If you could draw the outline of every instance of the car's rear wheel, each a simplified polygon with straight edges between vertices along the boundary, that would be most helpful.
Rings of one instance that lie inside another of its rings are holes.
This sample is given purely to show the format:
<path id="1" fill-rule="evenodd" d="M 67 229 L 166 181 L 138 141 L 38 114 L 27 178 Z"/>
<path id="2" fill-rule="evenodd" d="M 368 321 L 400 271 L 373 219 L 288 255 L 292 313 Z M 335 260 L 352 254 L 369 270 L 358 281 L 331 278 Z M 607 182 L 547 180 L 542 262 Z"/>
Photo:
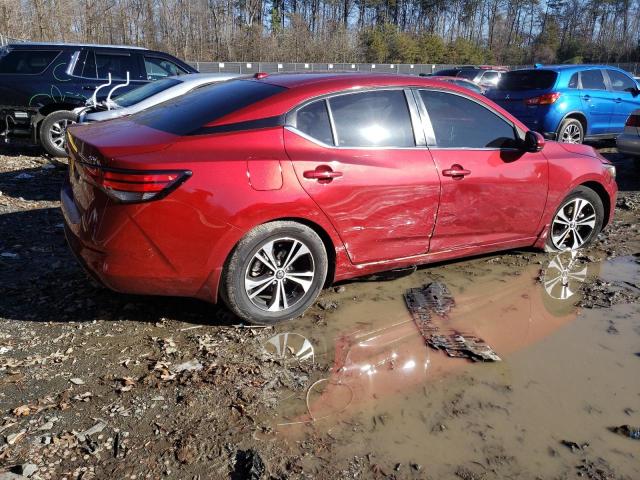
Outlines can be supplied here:
<path id="1" fill-rule="evenodd" d="M 564 143 L 576 143 L 578 144 L 583 143 L 584 137 L 584 128 L 581 122 L 574 118 L 568 118 L 563 121 L 558 131 L 558 141 Z"/>
<path id="2" fill-rule="evenodd" d="M 258 226 L 248 233 L 238 244 L 228 259 L 224 269 L 221 287 L 221 296 L 227 305 L 238 317 L 249 322 L 263 324 L 273 324 L 299 317 L 315 301 L 323 286 L 327 275 L 328 265 L 327 253 L 323 243 L 317 233 L 305 225 L 290 221 L 276 221 Z"/>
<path id="3" fill-rule="evenodd" d="M 588 245 L 594 240 L 602 228 L 604 217 L 604 207 L 602 201 L 596 192 L 587 187 L 581 186 L 571 192 L 563 201 L 555 213 L 550 226 L 545 249 L 549 251 L 556 251 L 575 250 Z"/>
<path id="4" fill-rule="evenodd" d="M 47 153 L 55 157 L 62 157 L 66 156 L 65 146 L 66 140 L 66 128 L 77 121 L 77 115 L 70 111 L 62 110 L 50 113 L 41 123 L 40 130 L 40 143 Z"/>

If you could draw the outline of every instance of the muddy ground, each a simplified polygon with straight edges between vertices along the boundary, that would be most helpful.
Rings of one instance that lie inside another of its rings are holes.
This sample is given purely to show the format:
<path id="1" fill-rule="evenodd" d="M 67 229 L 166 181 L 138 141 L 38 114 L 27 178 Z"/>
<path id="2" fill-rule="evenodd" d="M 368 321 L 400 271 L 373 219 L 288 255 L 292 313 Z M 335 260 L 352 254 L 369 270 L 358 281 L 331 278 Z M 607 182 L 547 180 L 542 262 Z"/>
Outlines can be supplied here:
<path id="1" fill-rule="evenodd" d="M 3 149 L 0 161 L 0 470 L 36 479 L 145 478 L 208 479 L 386 478 L 463 479 L 640 479 L 640 443 L 618 426 L 640 426 L 640 164 L 605 147 L 600 150 L 617 165 L 620 191 L 615 221 L 590 250 L 557 256 L 531 251 L 515 251 L 426 267 L 410 274 L 365 279 L 327 289 L 305 317 L 275 328 L 245 328 L 222 308 L 189 299 L 136 297 L 112 293 L 93 285 L 75 262 L 65 244 L 57 194 L 67 166 L 31 150 Z M 435 318 L 444 331 L 481 336 L 503 361 L 477 364 L 427 348 L 403 301 L 404 291 L 435 281 L 446 283 L 455 301 L 448 315 Z"/>

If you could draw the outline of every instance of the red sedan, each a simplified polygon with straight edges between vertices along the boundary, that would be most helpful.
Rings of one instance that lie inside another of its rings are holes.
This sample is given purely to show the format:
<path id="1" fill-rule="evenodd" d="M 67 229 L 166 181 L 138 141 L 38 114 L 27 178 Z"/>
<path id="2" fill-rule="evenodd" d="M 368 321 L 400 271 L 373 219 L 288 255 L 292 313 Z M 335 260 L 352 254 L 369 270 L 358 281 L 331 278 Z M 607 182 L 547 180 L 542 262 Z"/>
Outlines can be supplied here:
<path id="1" fill-rule="evenodd" d="M 257 75 L 254 79 L 234 80 L 204 88 L 131 117 L 68 129 L 69 175 L 61 194 L 68 241 L 79 260 L 96 279 L 118 292 L 188 296 L 214 301 L 222 299 L 233 312 L 245 320 L 267 324 L 298 317 L 312 304 L 323 287 L 334 282 L 385 270 L 513 248 L 534 246 L 553 250 L 576 249 L 588 244 L 612 218 L 616 194 L 615 167 L 588 146 L 548 142 L 489 100 L 466 89 L 427 78 L 400 75 L 326 74 Z"/>

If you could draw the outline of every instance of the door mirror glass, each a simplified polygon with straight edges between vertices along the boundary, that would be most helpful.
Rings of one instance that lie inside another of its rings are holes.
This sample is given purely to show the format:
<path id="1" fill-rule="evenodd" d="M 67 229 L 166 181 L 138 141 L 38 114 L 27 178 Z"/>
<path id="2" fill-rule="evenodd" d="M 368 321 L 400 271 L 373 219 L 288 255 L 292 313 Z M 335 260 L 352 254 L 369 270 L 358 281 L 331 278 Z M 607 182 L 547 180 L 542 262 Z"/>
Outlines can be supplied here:
<path id="1" fill-rule="evenodd" d="M 523 148 L 526 152 L 535 153 L 542 151 L 544 147 L 545 143 L 544 137 L 540 133 L 536 132 L 530 130 L 526 132 L 525 137 L 523 143 Z"/>

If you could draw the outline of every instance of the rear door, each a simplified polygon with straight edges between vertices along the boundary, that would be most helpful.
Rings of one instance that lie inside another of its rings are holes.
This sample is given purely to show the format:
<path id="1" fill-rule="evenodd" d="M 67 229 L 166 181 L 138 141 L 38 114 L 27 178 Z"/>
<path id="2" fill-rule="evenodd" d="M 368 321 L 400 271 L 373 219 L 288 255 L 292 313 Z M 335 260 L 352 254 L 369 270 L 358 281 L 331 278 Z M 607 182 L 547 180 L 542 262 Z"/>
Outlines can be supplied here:
<path id="1" fill-rule="evenodd" d="M 441 199 L 435 229 L 430 245 L 431 252 L 486 245 L 506 245 L 510 242 L 522 242 L 537 237 L 540 220 L 546 203 L 548 185 L 548 165 L 543 153 L 526 153 L 517 148 L 518 142 L 513 124 L 480 102 L 457 93 L 432 90 L 419 90 L 430 124 L 427 128 L 427 143 L 441 177 L 442 186 Z"/>
<path id="2" fill-rule="evenodd" d="M 358 264 L 405 257 L 427 253 L 434 224 L 440 193 L 440 182 L 433 162 L 424 144 L 424 134 L 417 128 L 419 121 L 412 92 L 401 89 L 378 89 L 362 92 L 341 94 L 318 100 L 302 106 L 292 115 L 285 130 L 285 146 L 301 185 L 328 217 L 340 235 L 352 262 Z"/>
<path id="3" fill-rule="evenodd" d="M 587 117 L 589 135 L 597 135 L 609 133 L 611 119 L 615 108 L 615 104 L 612 93 L 607 90 L 604 76 L 602 70 L 598 69 L 589 69 L 580 72 L 581 88 L 580 97 L 583 110 Z"/>
<path id="4" fill-rule="evenodd" d="M 112 86 L 100 89 L 98 96 L 98 100 L 105 100 L 110 90 L 117 85 L 124 85 L 114 91 L 113 99 L 124 93 L 147 83 L 146 77 L 141 70 L 141 66 L 137 53 L 133 53 L 125 49 L 99 49 L 90 49 L 87 56 L 87 65 L 85 65 L 85 77 L 92 79 L 91 85 L 95 87 L 108 83 L 109 74 L 111 74 Z M 127 72 L 129 75 L 129 84 L 125 86 L 127 78 Z"/>
<path id="5" fill-rule="evenodd" d="M 613 113 L 610 122 L 610 132 L 618 134 L 624 130 L 626 120 L 632 112 L 640 107 L 640 97 L 638 94 L 638 86 L 634 79 L 617 70 L 607 69 L 605 71 L 609 80 L 609 84 L 613 97 L 615 103 Z"/>

